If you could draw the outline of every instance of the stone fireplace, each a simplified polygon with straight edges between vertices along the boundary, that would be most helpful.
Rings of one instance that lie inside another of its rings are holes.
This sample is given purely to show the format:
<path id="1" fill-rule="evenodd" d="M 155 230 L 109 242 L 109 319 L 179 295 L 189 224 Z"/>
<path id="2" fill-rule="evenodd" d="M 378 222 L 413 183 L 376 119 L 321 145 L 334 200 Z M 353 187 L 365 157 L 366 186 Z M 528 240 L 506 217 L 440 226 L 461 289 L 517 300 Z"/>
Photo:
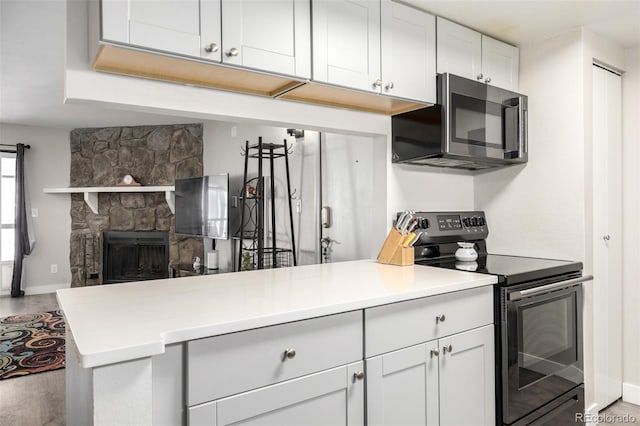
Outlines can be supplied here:
<path id="1" fill-rule="evenodd" d="M 202 124 L 197 124 L 178 125 L 122 127 L 75 129 L 70 134 L 71 158 L 70 187 L 114 186 L 128 173 L 144 186 L 174 185 L 176 178 L 202 176 Z M 167 234 L 168 248 L 168 263 L 174 265 L 192 263 L 194 256 L 203 257 L 203 239 L 176 236 L 174 230 L 174 216 L 166 202 L 164 193 L 99 193 L 99 212 L 95 215 L 85 203 L 82 194 L 72 194 L 71 208 L 72 228 L 70 240 L 70 259 L 73 287 L 102 284 L 105 271 L 103 259 L 105 246 L 103 233 L 112 231 L 131 232 L 163 232 Z M 132 264 L 123 264 L 129 277 L 133 274 Z M 154 250 L 146 249 L 145 257 Z M 109 277 L 106 282 L 114 282 Z"/>

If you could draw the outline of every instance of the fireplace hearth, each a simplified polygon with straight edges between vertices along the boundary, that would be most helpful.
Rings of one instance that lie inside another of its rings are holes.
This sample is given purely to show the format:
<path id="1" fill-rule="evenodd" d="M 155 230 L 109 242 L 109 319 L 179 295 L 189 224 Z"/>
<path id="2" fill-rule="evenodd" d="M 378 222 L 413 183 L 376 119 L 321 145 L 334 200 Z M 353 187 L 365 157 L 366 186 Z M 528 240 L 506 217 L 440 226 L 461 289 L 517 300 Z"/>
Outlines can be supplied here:
<path id="1" fill-rule="evenodd" d="M 169 278 L 169 236 L 167 232 L 135 232 L 105 231 L 103 235 L 103 284 Z"/>

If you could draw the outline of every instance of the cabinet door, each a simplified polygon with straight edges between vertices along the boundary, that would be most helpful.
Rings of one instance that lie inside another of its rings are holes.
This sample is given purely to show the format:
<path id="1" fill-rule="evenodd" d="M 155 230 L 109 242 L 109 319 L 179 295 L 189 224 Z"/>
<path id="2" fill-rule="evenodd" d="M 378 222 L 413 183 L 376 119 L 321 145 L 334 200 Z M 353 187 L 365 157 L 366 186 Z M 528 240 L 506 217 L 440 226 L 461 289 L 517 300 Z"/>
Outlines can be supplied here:
<path id="1" fill-rule="evenodd" d="M 442 18 L 437 17 L 437 73 L 450 73 L 472 79 L 477 79 L 482 72 L 481 67 L 482 42 L 480 33 Z"/>
<path id="2" fill-rule="evenodd" d="M 373 92 L 380 92 L 380 85 L 375 83 L 380 80 L 380 2 L 375 0 L 314 0 L 313 5 L 313 80 Z"/>
<path id="3" fill-rule="evenodd" d="M 222 0 L 222 37 L 224 41 L 222 62 L 267 71 L 307 78 L 311 76 L 311 59 L 310 0 Z"/>
<path id="4" fill-rule="evenodd" d="M 165 51 L 192 56 L 200 56 L 200 0 L 166 0 L 162 1 L 144 0 L 129 0 L 129 44 Z"/>
<path id="5" fill-rule="evenodd" d="M 440 422 L 441 426 L 454 425 L 495 425 L 495 399 L 494 329 L 492 324 L 483 327 L 451 336 L 440 340 L 439 372 L 440 396 Z"/>
<path id="6" fill-rule="evenodd" d="M 382 28 L 381 32 L 382 44 L 382 93 L 398 97 L 433 103 L 436 102 L 435 16 L 390 0 L 382 0 Z"/>
<path id="7" fill-rule="evenodd" d="M 431 351 L 437 349 L 436 341 L 418 345 L 375 357 L 366 360 L 367 382 L 367 422 L 368 426 L 421 425 L 438 425 L 438 356 L 432 356 Z"/>
<path id="8" fill-rule="evenodd" d="M 237 395 L 231 397 L 189 408 L 189 426 L 202 425 L 216 426 L 235 425 L 269 425 L 288 426 L 311 425 L 333 425 L 364 426 L 364 381 L 355 379 L 355 374 L 363 370 L 363 363 L 359 362 Z"/>
<path id="9" fill-rule="evenodd" d="M 482 72 L 486 82 L 492 85 L 507 89 L 508 90 L 517 91 L 519 82 L 518 76 L 519 72 L 519 49 L 515 47 L 483 35 L 482 38 Z"/>

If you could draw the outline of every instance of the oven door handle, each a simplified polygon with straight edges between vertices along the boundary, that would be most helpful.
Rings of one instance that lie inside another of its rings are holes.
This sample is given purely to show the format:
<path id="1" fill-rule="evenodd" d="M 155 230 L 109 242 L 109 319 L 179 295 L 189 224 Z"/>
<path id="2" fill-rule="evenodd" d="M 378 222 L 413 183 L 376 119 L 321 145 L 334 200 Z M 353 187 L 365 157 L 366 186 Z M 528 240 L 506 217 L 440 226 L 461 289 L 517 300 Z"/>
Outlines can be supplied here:
<path id="1" fill-rule="evenodd" d="M 554 290 L 575 285 L 584 282 L 593 280 L 593 275 L 588 275 L 582 277 L 573 279 L 550 284 L 534 288 L 516 291 L 509 293 L 508 299 L 511 301 L 516 301 L 526 297 L 536 296 L 537 295 L 547 293 Z"/>

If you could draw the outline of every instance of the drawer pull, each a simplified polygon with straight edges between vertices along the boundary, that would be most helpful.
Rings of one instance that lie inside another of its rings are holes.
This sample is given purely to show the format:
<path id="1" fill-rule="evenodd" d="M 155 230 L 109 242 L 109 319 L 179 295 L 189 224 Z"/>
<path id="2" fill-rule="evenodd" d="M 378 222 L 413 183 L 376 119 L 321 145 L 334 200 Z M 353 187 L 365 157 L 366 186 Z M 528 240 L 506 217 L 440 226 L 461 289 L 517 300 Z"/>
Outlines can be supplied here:
<path id="1" fill-rule="evenodd" d="M 354 372 L 353 377 L 353 381 L 355 382 L 361 380 L 363 380 L 365 376 L 365 373 L 362 371 L 356 371 L 358 372 Z"/>
<path id="2" fill-rule="evenodd" d="M 443 353 L 447 353 L 447 352 L 451 353 L 452 351 L 452 345 L 450 344 L 446 346 L 442 347 Z"/>
<path id="3" fill-rule="evenodd" d="M 440 322 L 444 322 L 446 318 L 444 314 L 439 314 L 441 315 L 436 316 L 436 324 Z"/>
<path id="4" fill-rule="evenodd" d="M 296 354 L 296 350 L 292 348 L 291 348 L 284 350 L 283 359 L 281 360 L 286 361 L 287 359 L 291 359 L 295 358 Z"/>
<path id="5" fill-rule="evenodd" d="M 437 348 L 430 350 L 430 357 L 433 358 L 435 356 L 439 356 L 439 349 Z"/>

